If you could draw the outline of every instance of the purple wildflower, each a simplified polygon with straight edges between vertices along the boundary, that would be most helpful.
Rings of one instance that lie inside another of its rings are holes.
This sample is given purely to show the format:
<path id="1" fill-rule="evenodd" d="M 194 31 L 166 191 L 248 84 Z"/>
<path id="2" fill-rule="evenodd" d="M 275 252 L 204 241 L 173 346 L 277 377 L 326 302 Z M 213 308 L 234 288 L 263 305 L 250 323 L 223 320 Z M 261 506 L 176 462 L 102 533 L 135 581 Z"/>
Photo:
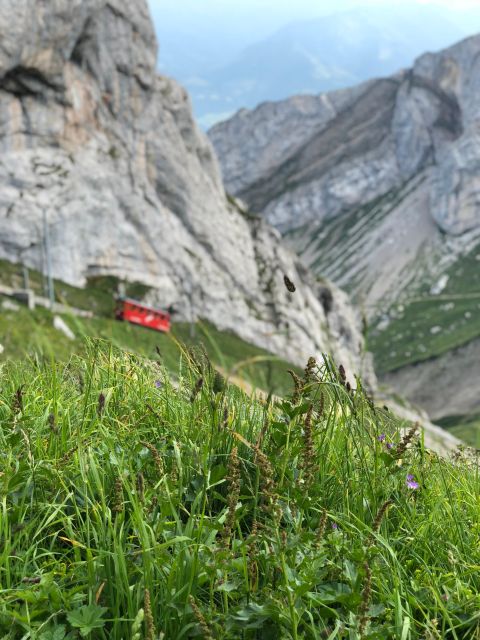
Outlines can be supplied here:
<path id="1" fill-rule="evenodd" d="M 156 388 L 159 389 L 163 386 L 163 384 L 161 380 L 158 379 L 154 381 L 156 382 L 154 383 Z"/>
<path id="2" fill-rule="evenodd" d="M 331 526 L 333 530 L 337 530 L 338 528 L 338 524 L 336 522 L 332 522 L 331 525 Z"/>
<path id="3" fill-rule="evenodd" d="M 382 434 L 378 436 L 377 440 L 380 442 L 384 442 L 386 438 L 386 435 L 384 434 Z"/>
<path id="4" fill-rule="evenodd" d="M 414 475 L 410 474 L 407 475 L 406 483 L 408 488 L 415 490 L 419 488 L 419 483 L 415 481 L 415 479 Z"/>
<path id="5" fill-rule="evenodd" d="M 394 448 L 394 444 L 392 443 L 387 443 L 386 446 L 388 450 L 390 450 Z"/>

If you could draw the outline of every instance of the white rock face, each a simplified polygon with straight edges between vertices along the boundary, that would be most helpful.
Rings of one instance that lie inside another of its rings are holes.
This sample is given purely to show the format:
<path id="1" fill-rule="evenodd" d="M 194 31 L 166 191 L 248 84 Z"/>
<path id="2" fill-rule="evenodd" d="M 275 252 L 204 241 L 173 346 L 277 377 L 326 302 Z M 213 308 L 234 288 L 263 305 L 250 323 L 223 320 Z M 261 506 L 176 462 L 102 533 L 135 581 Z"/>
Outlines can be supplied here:
<path id="1" fill-rule="evenodd" d="M 220 160 L 227 190 L 245 200 L 254 211 L 265 212 L 268 220 L 283 231 L 297 228 L 309 222 L 331 217 L 371 200 L 401 186 L 421 171 L 429 170 L 429 214 L 444 233 L 458 235 L 480 225 L 480 112 L 478 98 L 480 87 L 480 36 L 475 36 L 437 54 L 427 54 L 419 58 L 411 69 L 390 78 L 377 80 L 350 89 L 318 96 L 298 96 L 282 102 L 264 104 L 251 112 L 243 110 L 226 122 L 216 125 L 209 133 Z"/>
<path id="2" fill-rule="evenodd" d="M 3 310 L 7 311 L 16 312 L 20 311 L 20 307 L 19 305 L 15 303 L 10 301 L 9 299 L 6 299 L 2 301 L 2 305 L 1 306 Z M 1 351 L 0 351 L 1 354 L 3 352 Z"/>
<path id="3" fill-rule="evenodd" d="M 252 220 L 226 199 L 215 155 L 207 138 L 196 128 L 186 92 L 172 80 L 155 75 L 156 43 L 145 0 L 54 0 L 45 3 L 32 0 L 2 0 L 0 14 L 0 257 L 44 270 L 45 219 L 49 232 L 54 277 L 82 286 L 89 276 L 109 274 L 151 286 L 150 302 L 166 306 L 172 304 L 187 318 L 192 304 L 195 314 L 299 364 L 310 355 L 328 351 L 350 371 L 361 372 L 373 383 L 369 357 L 362 357 L 362 340 L 358 318 L 343 294 L 330 284 L 318 285 L 297 263 L 296 257 L 281 244 L 278 234 L 258 219 Z M 285 272 L 298 285 L 296 294 L 288 294 L 282 282 Z"/>
<path id="4" fill-rule="evenodd" d="M 54 316 L 53 323 L 54 328 L 64 334 L 67 338 L 71 340 L 75 340 L 75 335 L 73 332 L 63 319 L 59 316 Z"/>

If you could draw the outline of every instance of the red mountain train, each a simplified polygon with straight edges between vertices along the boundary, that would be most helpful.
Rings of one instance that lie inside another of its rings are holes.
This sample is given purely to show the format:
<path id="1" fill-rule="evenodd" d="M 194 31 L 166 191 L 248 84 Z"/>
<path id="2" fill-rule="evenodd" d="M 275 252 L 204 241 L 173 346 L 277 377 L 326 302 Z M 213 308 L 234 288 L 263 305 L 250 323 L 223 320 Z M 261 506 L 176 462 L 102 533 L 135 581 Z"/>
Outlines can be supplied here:
<path id="1" fill-rule="evenodd" d="M 125 298 L 121 298 L 117 300 L 115 315 L 117 320 L 127 321 L 131 323 L 143 326 L 161 332 L 169 332 L 171 327 L 171 317 L 169 313 L 159 310 L 150 307 L 131 299 Z"/>

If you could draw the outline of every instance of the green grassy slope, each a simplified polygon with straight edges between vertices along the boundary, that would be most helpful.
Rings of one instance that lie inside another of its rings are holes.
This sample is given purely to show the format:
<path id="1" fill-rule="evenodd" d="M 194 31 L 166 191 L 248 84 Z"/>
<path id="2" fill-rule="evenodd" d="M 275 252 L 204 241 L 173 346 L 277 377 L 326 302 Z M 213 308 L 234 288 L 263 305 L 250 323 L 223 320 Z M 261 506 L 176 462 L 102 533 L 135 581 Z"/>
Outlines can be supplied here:
<path id="1" fill-rule="evenodd" d="M 62 282 L 55 282 L 55 292 L 58 300 L 71 306 L 95 311 L 96 317 L 91 319 L 80 318 L 70 315 L 62 317 L 78 338 L 72 341 L 53 328 L 53 316 L 48 310 L 38 307 L 32 312 L 22 305 L 16 312 L 0 308 L 0 343 L 5 348 L 0 357 L 0 362 L 13 358 L 20 358 L 29 353 L 39 353 L 48 358 L 68 360 L 72 353 L 81 353 L 84 343 L 83 337 L 98 337 L 106 339 L 114 345 L 150 358 L 158 358 L 157 349 L 160 350 L 162 362 L 170 371 L 176 371 L 183 344 L 187 347 L 203 345 L 213 362 L 228 373 L 237 374 L 257 388 L 282 394 L 289 388 L 290 378 L 286 370 L 290 368 L 298 372 L 298 368 L 262 349 L 248 343 L 232 333 L 218 330 L 208 322 L 199 322 L 192 328 L 188 323 L 174 322 L 171 334 L 165 335 L 144 328 L 113 320 L 114 298 L 118 283 L 113 277 L 91 279 L 85 289 L 76 288 Z M 9 286 L 23 286 L 21 267 L 0 260 L 0 282 Z M 37 293 L 42 293 L 42 277 L 38 272 L 30 271 L 30 284 Z M 127 293 L 134 297 L 144 295 L 146 291 L 142 284 L 127 284 Z M 0 305 L 6 298 L 0 297 Z"/>
<path id="2" fill-rule="evenodd" d="M 480 480 L 474 461 L 461 456 L 453 463 L 431 454 L 414 437 L 408 448 L 395 417 L 374 407 L 361 391 L 348 393 L 331 364 L 313 370 L 297 399 L 269 406 L 252 401 L 238 389 L 221 385 L 205 359 L 196 363 L 182 357 L 175 388 L 160 364 L 93 343 L 84 357 L 75 357 L 67 364 L 49 364 L 37 359 L 0 366 L 0 541 L 0 632 L 3 638 L 46 640 L 85 637 L 96 639 L 168 639 L 269 640 L 475 638 L 478 631 L 480 599 L 478 499 Z"/>
<path id="3" fill-rule="evenodd" d="M 480 444 L 480 415 L 461 415 L 459 416 L 450 416 L 443 419 L 437 420 L 437 424 L 450 432 L 457 437 L 470 445 L 478 448 Z"/>
<path id="4" fill-rule="evenodd" d="M 419 287 L 405 303 L 390 312 L 391 321 L 387 327 L 379 330 L 378 322 L 373 325 L 368 345 L 374 354 L 379 374 L 441 355 L 472 340 L 480 337 L 480 245 L 477 245 L 444 272 L 449 281 L 441 294 L 435 295 L 430 294 L 431 283 Z"/>
<path id="5" fill-rule="evenodd" d="M 206 322 L 197 322 L 192 336 L 190 323 L 174 323 L 171 334 L 162 334 L 140 327 L 102 317 L 87 319 L 80 319 L 73 316 L 62 316 L 77 337 L 73 342 L 54 328 L 52 314 L 47 310 L 38 308 L 33 312 L 22 306 L 18 312 L 0 310 L 0 343 L 5 348 L 0 357 L 0 363 L 9 359 L 18 359 L 27 354 L 38 353 L 48 359 L 68 360 L 73 353 L 82 353 L 84 346 L 84 337 L 99 337 L 107 340 L 112 344 L 146 357 L 158 359 L 171 371 L 175 371 L 183 347 L 203 346 L 213 362 L 228 373 L 237 374 L 257 388 L 281 394 L 289 387 L 290 378 L 286 371 L 292 368 L 298 372 L 298 368 L 264 350 L 247 343 L 232 333 L 220 331 Z"/>
<path id="6" fill-rule="evenodd" d="M 96 316 L 112 317 L 114 309 L 114 297 L 117 291 L 120 281 L 112 276 L 100 276 L 90 278 L 85 288 L 74 287 L 64 282 L 56 280 L 54 284 L 55 300 L 70 306 L 92 311 Z M 11 263 L 5 260 L 0 260 L 0 283 L 15 288 L 23 288 L 25 283 L 23 269 L 20 264 Z M 29 287 L 38 295 L 48 297 L 46 290 L 46 278 L 36 270 L 28 269 Z M 148 292 L 149 288 L 140 283 L 132 283 L 124 282 L 127 296 L 140 299 Z"/>

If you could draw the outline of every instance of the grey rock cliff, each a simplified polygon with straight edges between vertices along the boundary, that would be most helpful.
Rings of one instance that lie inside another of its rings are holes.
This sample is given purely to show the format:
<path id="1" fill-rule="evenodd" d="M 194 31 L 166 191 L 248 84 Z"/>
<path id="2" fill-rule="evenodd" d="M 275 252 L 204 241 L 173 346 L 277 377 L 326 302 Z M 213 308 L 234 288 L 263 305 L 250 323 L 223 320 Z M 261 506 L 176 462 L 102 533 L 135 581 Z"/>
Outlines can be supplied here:
<path id="1" fill-rule="evenodd" d="M 478 94 L 480 87 L 480 36 L 475 36 L 437 54 L 426 54 L 418 59 L 413 68 L 391 77 L 372 81 L 354 88 L 316 96 L 298 96 L 282 102 L 263 104 L 253 111 L 241 111 L 229 121 L 217 125 L 208 133 L 220 158 L 226 189 L 244 199 L 254 211 L 265 212 L 269 221 L 284 231 L 299 227 L 309 221 L 331 217 L 399 187 L 421 171 L 431 167 L 428 188 L 430 214 L 444 233 L 460 234 L 478 225 L 480 221 L 479 178 L 480 159 Z"/>
<path id="2" fill-rule="evenodd" d="M 54 276 L 79 286 L 90 276 L 109 274 L 151 286 L 150 301 L 160 305 L 174 304 L 185 319 L 192 313 L 299 364 L 310 355 L 328 351 L 350 371 L 362 372 L 371 383 L 374 379 L 368 357 L 363 357 L 359 320 L 344 294 L 331 284 L 319 285 L 282 244 L 278 234 L 261 221 L 245 215 L 235 203 L 226 199 L 215 155 L 207 138 L 196 128 L 186 92 L 172 80 L 156 75 L 156 42 L 145 0 L 2 0 L 0 12 L 0 258 L 44 269 L 44 218 L 49 228 Z M 284 272 L 297 284 L 297 292 L 291 296 L 283 285 Z M 330 301 L 325 307 L 325 290 Z"/>

